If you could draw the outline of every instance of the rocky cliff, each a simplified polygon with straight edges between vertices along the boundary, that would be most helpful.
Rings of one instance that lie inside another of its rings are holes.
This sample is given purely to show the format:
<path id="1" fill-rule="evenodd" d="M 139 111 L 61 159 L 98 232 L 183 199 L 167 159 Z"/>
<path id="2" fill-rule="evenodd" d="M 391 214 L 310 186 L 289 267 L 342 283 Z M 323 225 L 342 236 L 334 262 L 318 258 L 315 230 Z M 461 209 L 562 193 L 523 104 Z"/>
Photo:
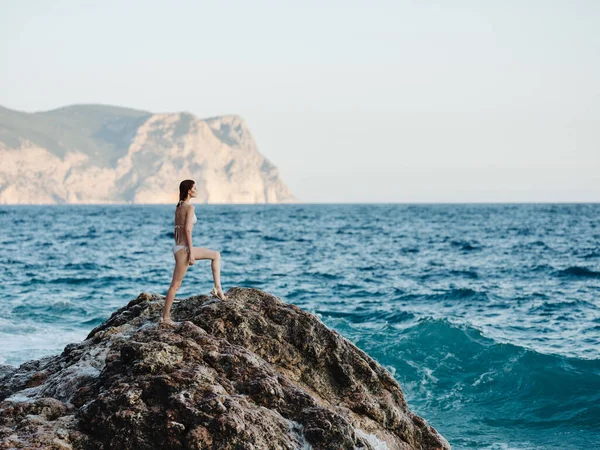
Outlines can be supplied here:
<path id="1" fill-rule="evenodd" d="M 199 201 L 209 203 L 278 203 L 295 201 L 294 197 L 279 175 L 278 169 L 260 153 L 246 124 L 239 116 L 231 115 L 202 120 L 188 113 L 161 114 L 99 105 L 78 105 L 41 113 L 23 113 L 0 107 L 0 204 L 103 203 L 171 203 L 177 201 L 179 181 L 190 178 L 197 182 Z"/>
<path id="2" fill-rule="evenodd" d="M 204 296 L 197 296 L 175 303 L 172 317 L 182 322 L 178 327 L 165 329 L 156 325 L 164 300 L 162 296 L 142 294 L 90 333 L 84 342 L 68 345 L 61 355 L 26 363 L 18 367 L 0 366 L 0 448 L 113 449 L 328 449 L 334 450 L 349 449 L 449 449 L 449 444 L 427 422 L 409 410 L 399 386 L 392 376 L 375 361 L 337 333 L 324 326 L 316 317 L 259 290 L 231 288 L 225 302 Z"/>

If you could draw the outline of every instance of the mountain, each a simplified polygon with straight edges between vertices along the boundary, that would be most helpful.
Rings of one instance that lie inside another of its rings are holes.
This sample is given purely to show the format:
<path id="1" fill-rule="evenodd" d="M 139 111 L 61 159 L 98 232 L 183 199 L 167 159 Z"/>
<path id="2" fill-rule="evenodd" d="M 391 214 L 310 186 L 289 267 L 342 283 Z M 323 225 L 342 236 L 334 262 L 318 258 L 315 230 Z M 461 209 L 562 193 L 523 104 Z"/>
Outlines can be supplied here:
<path id="1" fill-rule="evenodd" d="M 164 303 L 164 296 L 143 293 L 92 331 L 83 342 L 69 344 L 61 354 L 27 362 L 18 367 L 0 365 L 0 448 L 110 449 L 137 450 L 149 449 L 280 450 L 310 449 L 317 450 L 450 450 L 450 445 L 428 422 L 409 410 L 400 386 L 388 371 L 346 339 L 320 322 L 317 317 L 260 290 L 244 288 L 230 288 L 226 302 L 198 294 L 173 305 L 173 318 L 183 322 L 173 329 L 156 326 Z"/>
<path id="2" fill-rule="evenodd" d="M 0 204 L 105 203 L 172 203 L 177 201 L 179 182 L 184 179 L 195 179 L 198 191 L 197 201 L 208 203 L 271 203 L 294 202 L 295 198 L 280 176 L 278 169 L 258 151 L 257 146 L 246 124 L 239 116 L 231 115 L 200 119 L 187 112 L 161 114 L 104 105 L 74 105 L 45 112 L 25 113 L 0 107 Z"/>

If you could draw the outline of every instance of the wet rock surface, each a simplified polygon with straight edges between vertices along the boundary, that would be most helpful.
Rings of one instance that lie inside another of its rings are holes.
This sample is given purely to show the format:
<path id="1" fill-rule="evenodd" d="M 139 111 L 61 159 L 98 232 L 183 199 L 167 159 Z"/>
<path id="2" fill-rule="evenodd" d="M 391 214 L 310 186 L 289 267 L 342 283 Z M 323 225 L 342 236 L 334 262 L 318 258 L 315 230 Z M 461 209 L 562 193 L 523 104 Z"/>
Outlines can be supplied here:
<path id="1" fill-rule="evenodd" d="M 28 362 L 18 367 L 0 366 L 0 448 L 113 449 L 324 449 L 446 449 L 451 447 L 426 421 L 409 411 L 398 383 L 375 361 L 312 315 L 257 289 L 231 288 L 226 302 L 205 296 L 195 296 L 175 304 L 171 316 L 182 324 L 172 328 L 161 328 L 156 324 L 164 302 L 163 296 L 143 294 L 115 313 L 105 323 L 93 330 L 82 343 L 68 345 L 61 355 Z"/>

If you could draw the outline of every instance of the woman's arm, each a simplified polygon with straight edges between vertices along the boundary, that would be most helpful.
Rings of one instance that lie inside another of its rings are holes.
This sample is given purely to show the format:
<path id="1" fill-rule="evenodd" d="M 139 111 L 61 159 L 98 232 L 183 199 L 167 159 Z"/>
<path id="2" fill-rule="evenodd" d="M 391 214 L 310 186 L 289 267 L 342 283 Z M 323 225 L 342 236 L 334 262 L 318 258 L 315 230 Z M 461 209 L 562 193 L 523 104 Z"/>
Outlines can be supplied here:
<path id="1" fill-rule="evenodd" d="M 194 261 L 191 253 L 192 249 L 192 234 L 193 224 L 192 220 L 194 213 L 194 208 L 191 204 L 187 211 L 184 230 L 185 230 L 186 241 L 188 248 L 188 259 L 191 265 Z"/>

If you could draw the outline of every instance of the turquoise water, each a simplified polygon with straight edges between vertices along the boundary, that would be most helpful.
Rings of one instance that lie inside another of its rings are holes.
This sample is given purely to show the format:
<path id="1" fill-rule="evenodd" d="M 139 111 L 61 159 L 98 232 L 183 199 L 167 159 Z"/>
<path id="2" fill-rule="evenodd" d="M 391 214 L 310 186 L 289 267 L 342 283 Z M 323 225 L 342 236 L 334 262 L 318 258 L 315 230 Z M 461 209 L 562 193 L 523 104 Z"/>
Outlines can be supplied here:
<path id="1" fill-rule="evenodd" d="M 389 369 L 401 384 L 410 407 L 437 428 L 455 448 L 524 449 L 560 448 L 565 449 L 600 448 L 600 205 L 353 205 L 195 206 L 198 220 L 194 232 L 194 245 L 219 249 L 223 257 L 222 278 L 225 290 L 231 286 L 257 287 L 314 313 Z M 0 281 L 4 314 L 0 319 L 0 364 L 14 364 L 60 352 L 67 343 L 83 339 L 90 330 L 142 291 L 165 294 L 172 274 L 172 206 L 0 206 Z M 208 292 L 212 285 L 209 261 L 201 261 L 188 271 L 178 298 Z"/>

